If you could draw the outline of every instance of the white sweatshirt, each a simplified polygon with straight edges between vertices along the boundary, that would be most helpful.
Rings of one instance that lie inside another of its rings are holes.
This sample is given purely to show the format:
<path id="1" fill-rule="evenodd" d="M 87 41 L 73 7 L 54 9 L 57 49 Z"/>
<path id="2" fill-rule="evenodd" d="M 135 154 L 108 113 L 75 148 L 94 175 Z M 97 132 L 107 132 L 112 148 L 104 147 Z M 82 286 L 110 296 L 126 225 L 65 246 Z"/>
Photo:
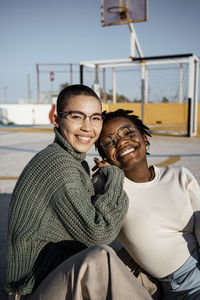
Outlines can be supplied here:
<path id="1" fill-rule="evenodd" d="M 129 197 L 129 209 L 123 226 L 118 237 L 122 245 L 124 246 L 135 261 L 154 277 L 161 278 L 166 276 L 178 269 L 187 259 L 193 250 L 200 242 L 200 188 L 195 178 L 186 168 L 176 167 L 163 167 L 159 168 L 154 166 L 155 172 L 155 177 L 152 181 L 143 183 L 136 183 L 125 177 L 124 188 Z"/>

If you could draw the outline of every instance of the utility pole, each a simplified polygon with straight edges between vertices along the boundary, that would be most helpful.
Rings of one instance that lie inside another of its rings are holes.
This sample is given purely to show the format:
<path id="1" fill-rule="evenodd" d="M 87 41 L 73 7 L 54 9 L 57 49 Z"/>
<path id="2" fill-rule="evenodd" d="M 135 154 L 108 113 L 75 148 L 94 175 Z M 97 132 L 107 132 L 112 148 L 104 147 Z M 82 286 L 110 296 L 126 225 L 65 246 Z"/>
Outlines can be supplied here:
<path id="1" fill-rule="evenodd" d="M 7 94 L 8 86 L 4 86 L 4 99 L 6 105 L 7 103 Z"/>
<path id="2" fill-rule="evenodd" d="M 28 99 L 28 103 L 31 103 L 31 96 L 30 81 L 30 74 L 27 74 L 27 91 Z"/>

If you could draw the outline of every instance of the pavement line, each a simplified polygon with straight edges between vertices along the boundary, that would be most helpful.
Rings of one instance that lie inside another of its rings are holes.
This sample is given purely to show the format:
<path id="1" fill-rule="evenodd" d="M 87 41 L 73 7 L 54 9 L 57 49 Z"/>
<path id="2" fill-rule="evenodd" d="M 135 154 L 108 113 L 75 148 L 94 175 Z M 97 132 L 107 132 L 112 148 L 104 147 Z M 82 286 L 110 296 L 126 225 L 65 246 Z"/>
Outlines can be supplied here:
<path id="1" fill-rule="evenodd" d="M 0 176 L 0 181 L 6 180 L 4 181 L 9 180 L 16 180 L 20 177 L 8 176 L 2 176 L 1 178 Z"/>
<path id="2" fill-rule="evenodd" d="M 161 167 L 167 166 L 175 163 L 180 160 L 180 156 L 170 156 L 172 157 L 168 157 L 168 159 L 164 160 L 164 161 L 157 164 L 156 165 L 156 166 Z"/>
<path id="3" fill-rule="evenodd" d="M 185 153 L 187 154 L 150 154 L 150 157 L 199 157 L 200 155 L 200 153 L 187 153 L 189 154 Z"/>
<path id="4" fill-rule="evenodd" d="M 45 129 L 37 128 L 33 129 L 35 128 L 3 128 L 5 129 L 1 128 L 0 131 L 1 132 L 6 132 L 4 131 L 11 132 L 43 132 L 41 133 L 46 132 L 53 132 L 53 129 L 43 128 Z"/>
<path id="5" fill-rule="evenodd" d="M 36 153 L 40 150 L 28 149 L 20 148 L 10 147 L 4 146 L 0 146 L 0 150 L 7 150 L 19 152 L 27 152 Z"/>
<path id="6" fill-rule="evenodd" d="M 180 157 L 174 156 L 176 157 L 170 157 L 166 160 L 165 160 L 162 162 L 155 165 L 159 167 L 163 166 L 167 166 L 175 163 L 180 160 Z M 0 176 L 0 181 L 12 180 L 14 181 L 18 179 L 18 177 L 11 176 L 5 177 L 7 176 L 2 176 L 1 178 Z"/>

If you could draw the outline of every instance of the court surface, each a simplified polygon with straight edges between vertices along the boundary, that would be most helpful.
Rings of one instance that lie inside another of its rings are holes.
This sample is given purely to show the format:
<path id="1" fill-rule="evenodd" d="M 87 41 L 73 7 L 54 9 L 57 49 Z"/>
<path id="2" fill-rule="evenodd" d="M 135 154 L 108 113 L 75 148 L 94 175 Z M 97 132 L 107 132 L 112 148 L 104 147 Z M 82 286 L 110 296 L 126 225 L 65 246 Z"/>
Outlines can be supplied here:
<path id="1" fill-rule="evenodd" d="M 5 266 L 5 254 L 7 219 L 8 208 L 11 194 L 17 179 L 27 162 L 40 150 L 53 141 L 54 135 L 52 127 L 35 128 L 23 127 L 12 128 L 2 127 L 0 129 L 0 213 L 0 285 L 0 300 L 6 300 L 7 298 L 3 291 L 3 286 Z M 189 138 L 185 137 L 159 136 L 154 135 L 150 140 L 151 145 L 149 151 L 151 155 L 148 158 L 149 164 L 154 164 L 159 166 L 168 165 L 181 165 L 186 167 L 193 173 L 200 185 L 200 137 Z M 93 158 L 98 155 L 93 146 L 87 155 L 87 160 L 91 168 L 94 165 Z"/>

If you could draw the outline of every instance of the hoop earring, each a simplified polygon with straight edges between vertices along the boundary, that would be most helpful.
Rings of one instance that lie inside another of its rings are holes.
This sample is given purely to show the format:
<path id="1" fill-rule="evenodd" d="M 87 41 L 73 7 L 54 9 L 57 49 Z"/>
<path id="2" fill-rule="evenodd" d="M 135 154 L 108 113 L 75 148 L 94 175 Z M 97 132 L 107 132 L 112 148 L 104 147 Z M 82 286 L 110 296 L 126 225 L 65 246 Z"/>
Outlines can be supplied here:
<path id="1" fill-rule="evenodd" d="M 149 154 L 148 152 L 150 148 L 150 143 L 147 139 L 146 144 L 146 153 Z"/>

